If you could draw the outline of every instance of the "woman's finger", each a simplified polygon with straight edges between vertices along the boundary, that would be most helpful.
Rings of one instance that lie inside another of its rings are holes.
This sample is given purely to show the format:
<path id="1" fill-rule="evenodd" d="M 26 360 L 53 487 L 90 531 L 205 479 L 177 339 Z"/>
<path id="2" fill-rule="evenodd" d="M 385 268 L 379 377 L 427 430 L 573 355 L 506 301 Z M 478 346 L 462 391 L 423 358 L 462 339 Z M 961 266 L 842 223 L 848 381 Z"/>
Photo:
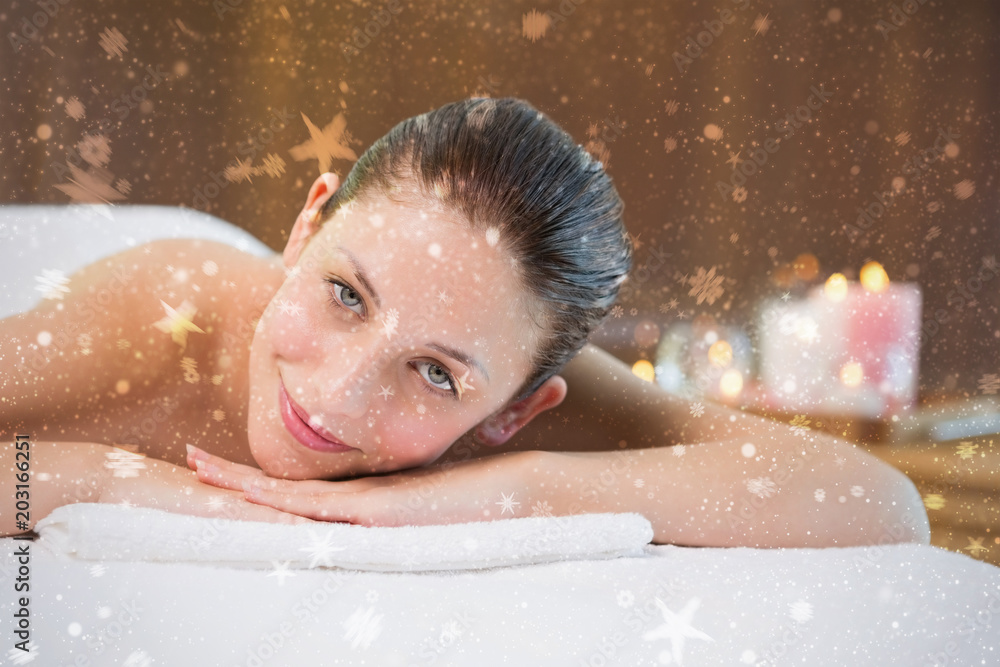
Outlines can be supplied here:
<path id="1" fill-rule="evenodd" d="M 328 491 L 308 493 L 291 493 L 271 488 L 265 488 L 256 480 L 246 479 L 243 483 L 244 495 L 249 502 L 267 506 L 275 509 L 320 521 L 357 523 L 372 525 L 371 516 L 360 516 L 356 510 L 360 494 L 338 494 L 332 497 Z"/>

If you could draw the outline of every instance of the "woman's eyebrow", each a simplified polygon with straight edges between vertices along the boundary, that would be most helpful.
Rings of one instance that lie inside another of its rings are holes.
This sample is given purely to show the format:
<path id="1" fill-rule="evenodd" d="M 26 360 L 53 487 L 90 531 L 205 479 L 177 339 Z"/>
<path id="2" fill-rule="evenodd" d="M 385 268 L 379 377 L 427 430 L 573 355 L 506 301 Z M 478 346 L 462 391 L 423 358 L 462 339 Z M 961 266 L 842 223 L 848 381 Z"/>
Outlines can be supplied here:
<path id="1" fill-rule="evenodd" d="M 427 347 L 449 356 L 461 362 L 467 366 L 478 370 L 488 383 L 490 380 L 489 375 L 485 368 L 478 360 L 463 352 L 454 348 L 436 343 L 428 343 Z"/>
<path id="2" fill-rule="evenodd" d="M 381 301 L 380 297 L 370 281 L 364 268 L 360 262 L 352 252 L 343 246 L 337 246 L 337 250 L 341 251 L 347 258 L 350 263 L 355 274 L 366 290 L 372 297 L 378 310 L 381 310 Z"/>

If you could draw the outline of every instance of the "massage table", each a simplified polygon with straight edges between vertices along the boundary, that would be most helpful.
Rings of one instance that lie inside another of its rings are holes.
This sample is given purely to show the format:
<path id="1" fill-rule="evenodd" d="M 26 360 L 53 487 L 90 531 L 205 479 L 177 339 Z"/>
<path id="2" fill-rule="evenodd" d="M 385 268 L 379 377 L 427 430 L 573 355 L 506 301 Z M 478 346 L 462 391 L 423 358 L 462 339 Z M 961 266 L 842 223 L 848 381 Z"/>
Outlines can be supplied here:
<path id="1" fill-rule="evenodd" d="M 282 525 L 187 516 L 143 508 L 81 503 L 59 508 L 37 525 L 37 540 L 2 538 L 0 614 L 4 652 L 10 664 L 158 666 L 162 665 L 289 666 L 316 665 L 563 665 L 570 667 L 617 665 L 1000 665 L 1000 568 L 931 545 L 891 544 L 890 531 L 873 546 L 815 549 L 697 548 L 650 544 L 652 528 L 636 514 L 599 514 L 568 517 L 534 516 L 448 526 L 376 528 L 335 524 Z M 217 239 L 263 257 L 274 252 L 236 226 L 203 213 L 172 207 L 0 205 L 0 318 L 34 306 L 40 296 L 34 280 L 44 270 L 70 273 L 105 255 L 156 238 L 181 237 Z M 25 618 L 31 633 L 27 652 L 16 649 L 18 624 Z"/>

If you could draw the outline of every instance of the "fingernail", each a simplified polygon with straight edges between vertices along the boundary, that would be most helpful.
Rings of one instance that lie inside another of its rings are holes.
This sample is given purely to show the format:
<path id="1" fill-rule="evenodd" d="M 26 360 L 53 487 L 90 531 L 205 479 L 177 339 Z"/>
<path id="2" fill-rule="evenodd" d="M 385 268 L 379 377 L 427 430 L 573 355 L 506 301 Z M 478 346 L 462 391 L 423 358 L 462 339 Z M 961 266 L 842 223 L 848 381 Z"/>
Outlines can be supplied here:
<path id="1" fill-rule="evenodd" d="M 207 464 L 203 461 L 197 458 L 194 462 L 197 471 L 200 471 L 204 469 Z"/>
<path id="2" fill-rule="evenodd" d="M 192 456 L 197 459 L 201 459 L 204 458 L 204 452 L 196 447 L 190 444 L 186 444 L 186 449 L 189 456 Z"/>

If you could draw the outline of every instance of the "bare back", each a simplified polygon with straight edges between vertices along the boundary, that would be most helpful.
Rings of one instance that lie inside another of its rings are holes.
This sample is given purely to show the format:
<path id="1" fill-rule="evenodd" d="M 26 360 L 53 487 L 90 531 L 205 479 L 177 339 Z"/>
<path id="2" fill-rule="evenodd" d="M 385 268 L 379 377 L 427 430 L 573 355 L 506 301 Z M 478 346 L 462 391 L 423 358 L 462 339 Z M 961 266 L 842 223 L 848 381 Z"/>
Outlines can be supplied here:
<path id="1" fill-rule="evenodd" d="M 248 356 L 255 323 L 285 277 L 279 256 L 264 260 L 220 243 L 189 238 L 153 241 L 95 262 L 70 277 L 70 292 L 61 300 L 46 300 L 30 311 L 0 320 L 0 362 L 4 370 L 0 426 L 0 437 L 11 439 L 14 433 L 25 433 L 39 439 L 133 445 L 139 453 L 184 466 L 186 442 L 236 462 L 256 465 L 250 454 L 246 426 Z"/>

